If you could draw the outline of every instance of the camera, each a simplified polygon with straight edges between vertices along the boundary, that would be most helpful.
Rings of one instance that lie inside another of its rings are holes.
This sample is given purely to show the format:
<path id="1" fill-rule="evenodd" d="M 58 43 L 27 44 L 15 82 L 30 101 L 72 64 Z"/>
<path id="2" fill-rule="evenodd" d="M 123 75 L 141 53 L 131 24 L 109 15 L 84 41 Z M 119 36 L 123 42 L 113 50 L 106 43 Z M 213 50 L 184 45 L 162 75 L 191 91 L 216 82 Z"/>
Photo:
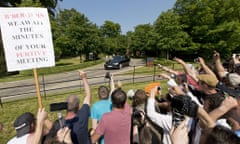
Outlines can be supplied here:
<path id="1" fill-rule="evenodd" d="M 157 90 L 160 91 L 161 89 L 160 85 L 159 87 L 158 85 Z"/>
<path id="2" fill-rule="evenodd" d="M 61 102 L 57 103 L 51 103 L 50 106 L 50 110 L 51 112 L 56 111 L 66 110 L 68 107 L 68 106 L 67 102 Z"/>
<path id="3" fill-rule="evenodd" d="M 174 74 L 170 74 L 170 77 L 173 79 L 177 78 L 176 77 L 176 75 Z"/>
<path id="4" fill-rule="evenodd" d="M 195 63 L 198 63 L 199 61 L 198 57 L 197 59 L 196 57 L 194 60 Z"/>
<path id="5" fill-rule="evenodd" d="M 142 115 L 144 115 L 144 112 L 140 110 L 134 110 L 133 113 L 133 118 L 140 119 L 142 118 Z"/>
<path id="6" fill-rule="evenodd" d="M 144 126 L 145 124 L 145 113 L 143 111 L 136 108 L 134 108 L 133 111 L 132 115 L 133 121 L 133 125 L 137 125 L 139 128 Z"/>
<path id="7" fill-rule="evenodd" d="M 185 117 L 184 114 L 183 114 L 179 111 L 177 109 L 173 108 L 172 119 L 173 126 L 176 128 L 177 126 L 178 128 L 178 124 L 179 126 L 181 122 L 184 121 Z"/>

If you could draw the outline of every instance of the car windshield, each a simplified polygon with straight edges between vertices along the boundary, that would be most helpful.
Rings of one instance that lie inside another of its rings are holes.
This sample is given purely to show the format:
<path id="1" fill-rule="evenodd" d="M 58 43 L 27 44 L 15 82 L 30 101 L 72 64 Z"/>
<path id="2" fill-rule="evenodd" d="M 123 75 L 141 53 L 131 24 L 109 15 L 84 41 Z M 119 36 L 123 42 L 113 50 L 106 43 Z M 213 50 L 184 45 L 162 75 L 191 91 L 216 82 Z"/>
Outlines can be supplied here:
<path id="1" fill-rule="evenodd" d="M 112 60 L 110 61 L 114 63 L 115 62 L 119 62 L 121 60 L 121 56 L 114 56 Z"/>

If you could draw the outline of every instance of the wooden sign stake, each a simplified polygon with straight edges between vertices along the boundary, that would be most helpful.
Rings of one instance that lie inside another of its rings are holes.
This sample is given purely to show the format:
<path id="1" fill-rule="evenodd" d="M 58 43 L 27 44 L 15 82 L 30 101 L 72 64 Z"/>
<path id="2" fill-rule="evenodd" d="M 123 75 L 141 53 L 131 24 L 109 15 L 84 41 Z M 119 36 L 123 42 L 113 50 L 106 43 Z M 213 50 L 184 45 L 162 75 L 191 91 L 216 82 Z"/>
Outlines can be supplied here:
<path id="1" fill-rule="evenodd" d="M 34 74 L 34 78 L 35 82 L 37 95 L 38 99 L 38 104 L 40 109 L 42 109 L 42 103 L 40 91 L 38 77 L 37 70 L 35 67 L 33 70 Z"/>

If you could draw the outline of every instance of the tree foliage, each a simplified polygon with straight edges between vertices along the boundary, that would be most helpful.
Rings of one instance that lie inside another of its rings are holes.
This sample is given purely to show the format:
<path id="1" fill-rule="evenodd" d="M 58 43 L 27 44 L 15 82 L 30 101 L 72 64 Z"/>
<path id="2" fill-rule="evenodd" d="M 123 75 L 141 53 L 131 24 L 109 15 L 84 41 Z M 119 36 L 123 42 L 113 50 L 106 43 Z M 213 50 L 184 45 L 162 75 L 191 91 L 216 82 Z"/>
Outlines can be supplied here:
<path id="1" fill-rule="evenodd" d="M 78 12 L 74 9 L 69 9 L 71 10 L 64 9 L 66 10 L 61 10 L 57 15 L 55 19 L 53 19 L 52 28 L 53 26 L 53 34 L 55 49 L 63 56 L 75 56 L 79 55 L 81 56 L 83 54 L 87 56 L 89 52 L 98 51 L 97 49 L 100 45 L 100 33 L 96 25 L 91 23 L 86 16 Z"/>
<path id="2" fill-rule="evenodd" d="M 126 44 L 125 45 L 126 40 L 124 36 L 121 36 L 121 28 L 120 24 L 112 22 L 112 21 L 106 20 L 102 26 L 100 26 L 101 36 L 103 37 L 104 43 L 103 41 L 104 52 L 108 54 L 122 54 L 125 48 Z"/>
<path id="3" fill-rule="evenodd" d="M 157 42 L 156 44 L 159 50 L 161 50 L 163 56 L 164 56 L 169 59 L 169 55 L 175 51 L 179 50 L 183 50 L 189 48 L 188 44 L 190 41 L 190 39 L 187 33 L 183 31 L 184 25 L 181 25 L 179 22 L 180 17 L 178 14 L 171 10 L 162 13 L 157 19 L 154 24 L 154 30 L 157 34 Z"/>
<path id="4" fill-rule="evenodd" d="M 151 24 L 143 24 L 135 27 L 135 31 L 131 34 L 131 43 L 130 48 L 134 55 L 139 55 L 136 53 L 143 53 L 147 54 L 152 55 L 152 52 L 156 46 L 155 47 L 156 41 L 156 35 Z"/>
<path id="5" fill-rule="evenodd" d="M 214 50 L 217 50 L 225 56 L 229 56 L 232 52 L 232 51 L 236 51 L 239 47 L 240 38 L 239 35 L 239 29 L 240 27 L 239 22 L 240 14 L 239 10 L 240 8 L 240 4 L 238 0 L 227 0 L 229 1 L 221 0 L 178 0 L 175 5 L 174 10 L 179 14 L 181 18 L 180 20 L 180 24 L 185 25 L 184 31 L 189 34 L 192 40 L 192 45 L 194 45 L 196 49 L 195 49 L 201 56 L 206 56 Z"/>
<path id="6" fill-rule="evenodd" d="M 43 7 L 47 8 L 49 13 L 53 16 L 56 14 L 56 7 L 59 1 L 63 1 L 61 0 L 0 0 L 0 5 L 2 5 L 8 7 L 12 7 L 10 6 L 15 7 Z"/>

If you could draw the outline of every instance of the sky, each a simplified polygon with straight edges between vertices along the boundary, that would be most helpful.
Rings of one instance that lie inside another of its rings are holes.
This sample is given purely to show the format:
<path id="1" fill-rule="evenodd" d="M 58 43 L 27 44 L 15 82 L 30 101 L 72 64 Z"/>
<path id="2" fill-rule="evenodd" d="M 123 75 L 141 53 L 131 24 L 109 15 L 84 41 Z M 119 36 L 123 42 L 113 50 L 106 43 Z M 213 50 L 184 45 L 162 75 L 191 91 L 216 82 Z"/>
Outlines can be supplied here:
<path id="1" fill-rule="evenodd" d="M 73 8 L 77 10 L 79 12 L 85 15 L 91 22 L 96 24 L 99 26 L 103 25 L 106 20 L 107 20 L 111 21 L 115 23 L 120 23 L 121 27 L 122 34 L 124 34 L 128 31 L 134 31 L 134 27 L 140 24 L 153 24 L 154 22 L 162 12 L 166 12 L 169 9 L 173 8 L 174 4 L 177 0 L 64 0 L 61 2 L 59 1 L 58 9 L 69 9 Z"/>

